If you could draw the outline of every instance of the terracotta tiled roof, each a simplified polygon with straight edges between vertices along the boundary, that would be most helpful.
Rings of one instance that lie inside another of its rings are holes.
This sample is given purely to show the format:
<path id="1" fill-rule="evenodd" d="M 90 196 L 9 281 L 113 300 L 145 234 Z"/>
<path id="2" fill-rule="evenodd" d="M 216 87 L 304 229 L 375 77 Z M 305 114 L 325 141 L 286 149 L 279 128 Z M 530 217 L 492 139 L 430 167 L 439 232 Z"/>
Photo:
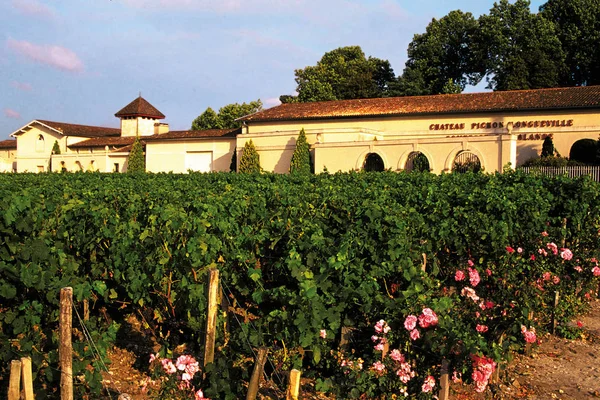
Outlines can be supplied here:
<path id="1" fill-rule="evenodd" d="M 135 137 L 104 137 L 102 138 L 95 138 L 87 140 L 72 144 L 67 147 L 72 148 L 95 148 L 99 147 L 103 148 L 107 146 L 115 148 L 116 147 L 121 147 L 133 144 Z M 144 142 L 142 139 L 142 143 Z"/>
<path id="2" fill-rule="evenodd" d="M 421 115 L 434 114 L 467 113 L 536 110 L 576 109 L 587 108 L 600 108 L 600 86 L 560 88 L 533 90 L 474 93 L 451 95 L 441 95 L 364 99 L 306 103 L 290 103 L 267 109 L 239 119 L 246 122 L 258 121 L 296 120 L 315 119 Z"/>
<path id="3" fill-rule="evenodd" d="M 36 121 L 62 132 L 65 136 L 74 136 L 94 138 L 96 137 L 119 136 L 122 131 L 118 128 L 111 128 L 92 126 L 73 124 L 58 122 L 37 119 Z"/>
<path id="4" fill-rule="evenodd" d="M 218 138 L 233 137 L 242 132 L 240 128 L 234 129 L 222 129 L 179 131 L 171 131 L 167 133 L 140 137 L 141 142 L 144 146 L 147 142 L 156 141 L 168 140 L 187 139 Z M 120 149 L 133 144 L 135 137 L 105 137 L 103 138 L 94 138 L 69 145 L 70 148 L 103 148 L 108 145 L 112 150 L 118 149 L 118 151 L 127 151 L 127 149 Z"/>
<path id="5" fill-rule="evenodd" d="M 9 140 L 0 141 L 0 149 L 17 149 L 17 141 L 13 139 L 9 139 Z"/>
<path id="6" fill-rule="evenodd" d="M 234 137 L 241 132 L 241 128 L 234 129 L 220 129 L 198 130 L 176 131 L 172 131 L 162 134 L 157 134 L 145 138 L 149 141 L 156 140 L 165 140 L 188 139 L 213 138 L 224 137 Z"/>
<path id="7" fill-rule="evenodd" d="M 161 112 L 140 96 L 127 105 L 114 115 L 117 117 L 147 117 L 157 119 L 164 119 L 165 117 Z"/>

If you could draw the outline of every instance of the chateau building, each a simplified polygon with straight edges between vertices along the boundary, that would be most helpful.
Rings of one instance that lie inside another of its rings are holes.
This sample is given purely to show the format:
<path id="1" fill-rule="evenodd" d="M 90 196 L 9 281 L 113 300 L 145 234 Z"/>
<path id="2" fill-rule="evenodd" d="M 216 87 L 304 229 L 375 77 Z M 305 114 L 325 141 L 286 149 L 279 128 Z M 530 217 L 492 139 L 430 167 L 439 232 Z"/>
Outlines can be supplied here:
<path id="1" fill-rule="evenodd" d="M 246 142 L 252 140 L 260 156 L 261 165 L 264 170 L 279 173 L 287 173 L 300 129 L 305 129 L 317 173 L 326 170 L 333 172 L 365 169 L 378 170 L 389 169 L 397 171 L 412 169 L 417 158 L 425 159 L 433 172 L 451 171 L 457 164 L 468 162 L 476 164 L 489 172 L 501 170 L 509 163 L 514 167 L 540 155 L 544 138 L 552 137 L 556 150 L 567 157 L 574 142 L 583 139 L 597 140 L 600 134 L 600 86 L 551 89 L 424 96 L 284 104 L 241 118 L 242 128 L 236 129 L 193 131 L 170 131 L 162 113 L 140 96 L 114 115 L 121 121 L 121 129 L 80 125 L 35 119 L 10 135 L 18 139 L 0 142 L 0 161 L 6 159 L 7 170 L 26 172 L 91 170 L 105 172 L 122 172 L 127 170 L 128 155 L 135 138 L 139 137 L 145 148 L 146 168 L 148 172 L 229 171 L 234 150 L 239 160 Z M 52 154 L 55 141 L 61 154 Z"/>

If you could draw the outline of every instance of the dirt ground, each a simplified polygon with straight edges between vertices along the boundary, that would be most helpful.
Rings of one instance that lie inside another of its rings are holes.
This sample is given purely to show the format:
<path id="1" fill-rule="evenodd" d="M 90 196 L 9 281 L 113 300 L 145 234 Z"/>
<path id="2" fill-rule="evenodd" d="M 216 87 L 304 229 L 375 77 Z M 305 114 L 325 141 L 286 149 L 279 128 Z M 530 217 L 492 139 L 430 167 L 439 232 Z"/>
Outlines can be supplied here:
<path id="1" fill-rule="evenodd" d="M 590 312 L 578 320 L 583 323 L 583 337 L 576 340 L 564 339 L 549 335 L 541 338 L 541 344 L 529 356 L 519 355 L 512 362 L 501 374 L 499 383 L 490 386 L 490 390 L 482 394 L 474 394 L 470 387 L 461 385 L 452 385 L 450 398 L 458 400 L 474 400 L 497 399 L 507 400 L 520 399 L 543 400 L 600 399 L 600 299 L 592 303 Z M 140 391 L 146 376 L 134 368 L 135 356 L 131 351 L 115 348 L 110 353 L 110 372 L 104 375 L 104 385 L 115 393 L 128 393 L 133 400 L 143 400 L 147 397 Z M 327 399 L 327 397 L 314 393 L 309 381 L 303 381 L 304 399 Z"/>

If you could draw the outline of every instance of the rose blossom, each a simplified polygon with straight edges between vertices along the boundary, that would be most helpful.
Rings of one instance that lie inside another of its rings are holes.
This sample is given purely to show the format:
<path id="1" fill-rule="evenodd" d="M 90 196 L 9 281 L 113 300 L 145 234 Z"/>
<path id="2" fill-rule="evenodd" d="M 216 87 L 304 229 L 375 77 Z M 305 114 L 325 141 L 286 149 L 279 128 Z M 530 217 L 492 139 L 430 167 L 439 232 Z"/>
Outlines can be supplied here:
<path id="1" fill-rule="evenodd" d="M 393 349 L 390 353 L 389 357 L 398 362 L 404 362 L 405 359 L 398 349 Z"/>
<path id="2" fill-rule="evenodd" d="M 510 253 L 514 253 L 515 250 L 512 247 L 508 246 L 507 245 L 506 250 L 510 255 Z"/>
<path id="3" fill-rule="evenodd" d="M 436 314 L 429 308 L 424 308 L 421 315 L 418 317 L 419 325 L 419 326 L 423 328 L 428 328 L 428 327 L 437 325 L 438 321 L 438 318 Z"/>
<path id="4" fill-rule="evenodd" d="M 517 253 L 521 254 L 523 251 L 524 250 L 520 247 L 517 248 Z"/>
<path id="5" fill-rule="evenodd" d="M 480 280 L 480 277 L 478 271 L 475 269 L 468 268 L 469 277 L 471 285 L 474 287 L 475 287 L 479 284 Z"/>
<path id="6" fill-rule="evenodd" d="M 473 267 L 474 266 L 474 262 L 472 260 L 468 260 L 468 262 L 467 262 L 469 267 Z"/>
<path id="7" fill-rule="evenodd" d="M 404 322 L 404 327 L 409 331 L 411 331 L 415 329 L 417 321 L 417 317 L 413 315 L 408 315 L 410 316 L 407 316 Z"/>
<path id="8" fill-rule="evenodd" d="M 420 334 L 418 330 L 417 329 L 413 329 L 410 333 L 410 337 L 413 341 L 418 339 L 420 338 Z"/>
<path id="9" fill-rule="evenodd" d="M 372 341 L 375 342 L 379 340 L 379 337 L 375 335 L 374 334 L 371 338 Z"/>
<path id="10" fill-rule="evenodd" d="M 559 277 L 555 275 L 552 279 L 554 284 L 558 284 L 560 282 L 560 278 Z"/>
<path id="11" fill-rule="evenodd" d="M 378 351 L 383 351 L 384 347 L 384 346 L 383 342 L 382 342 L 378 343 L 378 344 L 374 346 L 374 349 Z"/>
<path id="12" fill-rule="evenodd" d="M 435 385 L 435 381 L 434 377 L 430 375 L 426 377 L 422 386 L 422 392 L 426 393 L 431 391 L 434 387 Z"/>
<path id="13" fill-rule="evenodd" d="M 595 277 L 600 276 L 600 267 L 596 266 L 592 268 L 592 272 Z"/>
<path id="14" fill-rule="evenodd" d="M 548 233 L 545 231 L 544 230 L 541 234 L 541 236 L 546 237 L 548 236 Z"/>
<path id="15" fill-rule="evenodd" d="M 536 339 L 535 328 L 531 328 L 529 331 L 523 324 L 521 327 L 521 331 L 523 335 L 526 342 L 529 343 L 535 343 Z"/>
<path id="16" fill-rule="evenodd" d="M 576 271 L 581 273 L 583 270 L 581 266 L 575 266 L 574 268 Z"/>
<path id="17" fill-rule="evenodd" d="M 385 365 L 380 361 L 376 361 L 378 362 L 373 363 L 372 369 L 376 371 L 381 372 L 385 369 Z"/>
<path id="18" fill-rule="evenodd" d="M 209 398 L 205 398 L 202 390 L 198 390 L 195 394 L 194 400 L 210 400 Z"/>
<path id="19" fill-rule="evenodd" d="M 485 325 L 483 325 L 477 324 L 476 329 L 476 331 L 480 333 L 484 333 L 488 331 L 490 329 Z"/>
<path id="20" fill-rule="evenodd" d="M 177 368 L 176 367 L 170 359 L 162 359 L 161 362 L 163 368 L 168 374 L 172 374 L 177 372 Z"/>
<path id="21" fill-rule="evenodd" d="M 475 290 L 471 288 L 467 287 L 466 287 L 461 290 L 461 295 L 469 298 L 475 302 L 479 302 L 479 298 L 476 294 Z"/>
<path id="22" fill-rule="evenodd" d="M 321 329 L 320 332 L 320 336 L 322 339 L 326 339 L 327 333 L 325 329 Z"/>
<path id="23" fill-rule="evenodd" d="M 457 270 L 455 274 L 455 281 L 461 281 L 465 279 L 465 275 L 463 271 L 461 270 Z"/>
<path id="24" fill-rule="evenodd" d="M 573 256 L 573 253 L 567 248 L 562 248 L 561 251 L 560 255 L 562 259 L 567 260 L 571 260 Z"/>
<path id="25" fill-rule="evenodd" d="M 545 249 L 540 248 L 539 250 L 538 248 L 538 252 L 540 255 L 547 256 L 548 254 Z"/>
<path id="26" fill-rule="evenodd" d="M 558 253 L 558 246 L 554 243 L 552 242 L 547 244 L 547 248 L 551 250 L 554 255 L 557 255 Z"/>

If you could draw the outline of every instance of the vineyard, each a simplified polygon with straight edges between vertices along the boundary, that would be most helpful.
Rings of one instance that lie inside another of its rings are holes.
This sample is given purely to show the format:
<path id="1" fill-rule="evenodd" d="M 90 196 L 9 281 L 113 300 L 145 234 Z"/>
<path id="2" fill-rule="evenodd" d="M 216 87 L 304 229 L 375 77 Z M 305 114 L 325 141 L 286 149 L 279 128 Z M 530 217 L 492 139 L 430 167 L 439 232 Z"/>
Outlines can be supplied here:
<path id="1" fill-rule="evenodd" d="M 270 350 L 265 373 L 281 385 L 293 367 L 315 380 L 317 390 L 346 398 L 392 398 L 396 396 L 430 399 L 437 394 L 442 365 L 447 366 L 450 375 L 483 392 L 495 370 L 515 354 L 536 343 L 536 336 L 553 328 L 566 337 L 578 334 L 567 322 L 584 310 L 599 286 L 600 185 L 587 178 L 541 177 L 511 171 L 500 174 L 361 173 L 306 175 L 242 174 L 20 174 L 0 175 L 0 381 L 0 396 L 4 396 L 10 360 L 31 356 L 37 398 L 58 398 L 58 308 L 60 288 L 72 286 L 76 310 L 82 313 L 84 299 L 89 303 L 88 329 L 102 357 L 98 358 L 76 324 L 73 337 L 76 398 L 104 398 L 100 374 L 107 348 L 126 341 L 130 319 L 140 322 L 150 347 L 161 348 L 152 360 L 183 360 L 197 373 L 188 355 L 202 363 L 207 307 L 207 279 L 210 269 L 219 269 L 224 308 L 218 319 L 215 360 L 182 384 L 152 389 L 156 398 L 176 397 L 199 389 L 210 399 L 244 398 L 258 347 Z M 150 353 L 139 354 L 138 367 L 169 377 L 168 362 L 149 362 Z M 553 307 L 558 291 L 561 300 Z"/>

